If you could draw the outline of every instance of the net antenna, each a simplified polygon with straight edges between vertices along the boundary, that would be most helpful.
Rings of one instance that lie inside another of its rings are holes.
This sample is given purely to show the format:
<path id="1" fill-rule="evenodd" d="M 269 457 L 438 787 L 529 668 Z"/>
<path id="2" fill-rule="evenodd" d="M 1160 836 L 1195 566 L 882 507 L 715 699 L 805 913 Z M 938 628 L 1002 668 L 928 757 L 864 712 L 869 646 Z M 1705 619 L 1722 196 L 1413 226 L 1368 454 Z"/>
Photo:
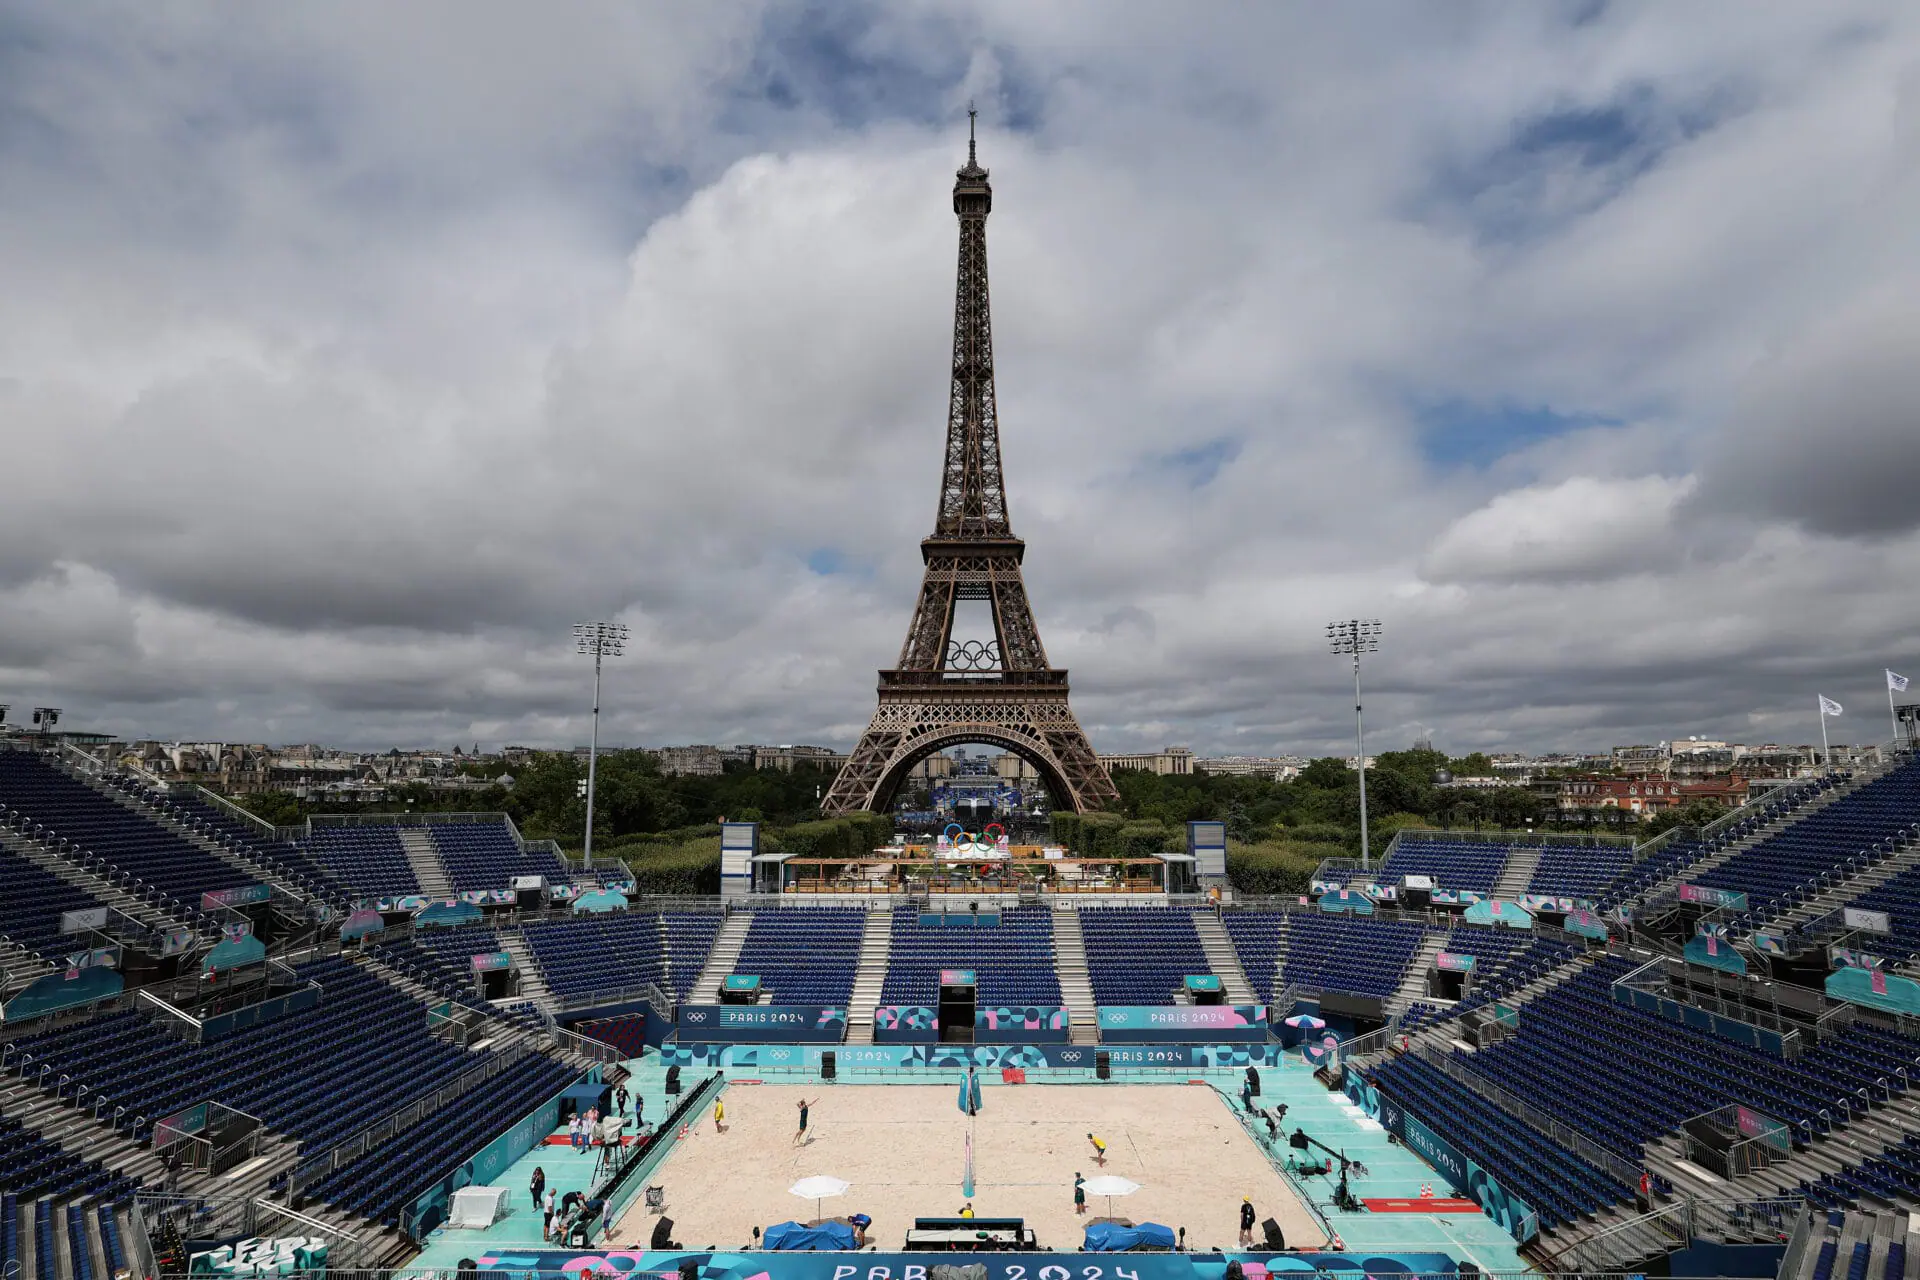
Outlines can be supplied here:
<path id="1" fill-rule="evenodd" d="M 1359 780 L 1359 803 L 1362 870 L 1371 870 L 1366 785 L 1366 766 L 1361 691 L 1361 658 L 1363 654 L 1377 652 L 1383 624 L 1377 619 L 1351 619 L 1327 624 L 1326 631 L 1331 653 L 1341 656 L 1351 656 L 1354 676 L 1357 755 L 1355 765 Z"/>

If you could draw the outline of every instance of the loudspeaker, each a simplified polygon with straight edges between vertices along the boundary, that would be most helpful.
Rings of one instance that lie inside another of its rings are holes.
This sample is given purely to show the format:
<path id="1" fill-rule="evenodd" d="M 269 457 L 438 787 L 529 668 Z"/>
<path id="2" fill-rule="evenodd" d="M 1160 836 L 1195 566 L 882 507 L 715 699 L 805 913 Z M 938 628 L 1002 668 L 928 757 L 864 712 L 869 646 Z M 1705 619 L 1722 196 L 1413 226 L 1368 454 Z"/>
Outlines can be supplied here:
<path id="1" fill-rule="evenodd" d="M 820 1067 L 820 1078 L 825 1081 L 832 1081 L 836 1079 L 837 1068 L 836 1053 L 832 1051 L 826 1051 L 822 1053 Z"/>
<path id="2" fill-rule="evenodd" d="M 1095 1069 L 1097 1078 L 1101 1080 L 1111 1080 L 1111 1061 L 1109 1051 L 1096 1051 Z"/>
<path id="3" fill-rule="evenodd" d="M 1272 1251 L 1284 1251 L 1286 1247 L 1282 1231 L 1276 1219 L 1270 1217 L 1263 1221 L 1261 1225 L 1265 1241 L 1265 1248 Z"/>
<path id="4" fill-rule="evenodd" d="M 650 1248 L 656 1251 L 665 1251 L 672 1248 L 671 1237 L 674 1224 L 673 1220 L 664 1216 L 657 1220 L 651 1239 Z"/>
<path id="5" fill-rule="evenodd" d="M 680 1069 L 678 1065 L 669 1066 L 665 1081 L 665 1091 L 670 1097 L 681 1093 Z"/>

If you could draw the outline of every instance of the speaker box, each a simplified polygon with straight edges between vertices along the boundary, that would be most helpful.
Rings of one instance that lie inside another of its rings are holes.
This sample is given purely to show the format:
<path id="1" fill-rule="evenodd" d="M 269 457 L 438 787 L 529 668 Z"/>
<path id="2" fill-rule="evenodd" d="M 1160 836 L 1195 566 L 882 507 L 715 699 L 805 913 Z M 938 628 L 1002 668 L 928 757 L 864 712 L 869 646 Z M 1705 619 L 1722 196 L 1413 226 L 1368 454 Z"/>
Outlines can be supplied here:
<path id="1" fill-rule="evenodd" d="M 665 1092 L 670 1096 L 678 1095 L 681 1091 L 680 1068 L 677 1064 L 668 1068 L 665 1081 Z"/>
<path id="2" fill-rule="evenodd" d="M 672 1219 L 663 1216 L 657 1220 L 651 1236 L 650 1248 L 657 1251 L 665 1251 L 672 1247 L 671 1240 L 674 1223 Z"/>
<path id="3" fill-rule="evenodd" d="M 1095 1064 L 1096 1078 L 1102 1080 L 1111 1080 L 1111 1059 L 1108 1051 L 1097 1051 Z"/>
<path id="4" fill-rule="evenodd" d="M 832 1051 L 822 1052 L 820 1067 L 820 1079 L 827 1081 L 836 1080 L 837 1068 L 836 1052 Z"/>
<path id="5" fill-rule="evenodd" d="M 1284 1251 L 1286 1247 L 1282 1231 L 1276 1219 L 1270 1217 L 1261 1223 L 1266 1249 L 1274 1251 Z"/>

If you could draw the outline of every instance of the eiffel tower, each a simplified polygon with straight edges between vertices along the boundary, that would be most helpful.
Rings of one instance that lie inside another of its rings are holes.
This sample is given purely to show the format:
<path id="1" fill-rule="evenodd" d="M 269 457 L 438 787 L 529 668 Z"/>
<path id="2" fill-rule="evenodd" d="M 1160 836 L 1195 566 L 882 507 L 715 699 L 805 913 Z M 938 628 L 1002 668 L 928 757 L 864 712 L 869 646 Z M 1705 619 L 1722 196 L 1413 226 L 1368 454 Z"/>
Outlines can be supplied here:
<path id="1" fill-rule="evenodd" d="M 956 175 L 952 201 L 960 226 L 949 417 L 940 498 L 934 534 L 921 542 L 925 571 L 917 606 L 895 669 L 879 671 L 879 709 L 821 804 L 824 815 L 887 809 L 915 763 L 938 751 L 963 743 L 985 743 L 1011 751 L 1036 767 L 1057 805 L 1081 812 L 1117 803 L 1119 796 L 1068 705 L 1068 671 L 1050 666 L 1030 609 L 1021 572 L 1025 546 L 1011 531 L 1003 480 L 994 382 L 985 229 L 993 198 L 987 171 L 978 164 L 970 110 L 969 159 Z M 994 641 L 955 639 L 955 608 L 961 601 L 984 601 L 991 607 Z"/>

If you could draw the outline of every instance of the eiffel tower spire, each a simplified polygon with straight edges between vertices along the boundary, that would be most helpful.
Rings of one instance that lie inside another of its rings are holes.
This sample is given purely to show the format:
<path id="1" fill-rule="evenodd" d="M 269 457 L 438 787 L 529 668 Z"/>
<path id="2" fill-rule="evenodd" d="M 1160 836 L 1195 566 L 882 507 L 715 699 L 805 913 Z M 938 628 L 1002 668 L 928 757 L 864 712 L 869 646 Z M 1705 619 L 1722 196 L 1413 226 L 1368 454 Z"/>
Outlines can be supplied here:
<path id="1" fill-rule="evenodd" d="M 896 668 L 880 672 L 879 709 L 821 806 L 826 814 L 887 807 L 912 766 L 929 754 L 963 742 L 984 742 L 1012 750 L 1037 768 L 1057 804 L 1080 812 L 1117 802 L 1118 795 L 1069 708 L 1067 671 L 1050 667 L 1034 621 L 1020 571 L 1026 544 L 1012 534 L 1004 485 L 995 387 L 985 228 L 993 200 L 988 171 L 979 165 L 971 107 L 967 164 L 957 171 L 952 196 L 959 232 L 949 410 L 935 533 L 923 541 L 924 581 Z M 995 639 L 990 643 L 954 641 L 954 609 L 961 601 L 984 601 L 990 608 Z"/>

